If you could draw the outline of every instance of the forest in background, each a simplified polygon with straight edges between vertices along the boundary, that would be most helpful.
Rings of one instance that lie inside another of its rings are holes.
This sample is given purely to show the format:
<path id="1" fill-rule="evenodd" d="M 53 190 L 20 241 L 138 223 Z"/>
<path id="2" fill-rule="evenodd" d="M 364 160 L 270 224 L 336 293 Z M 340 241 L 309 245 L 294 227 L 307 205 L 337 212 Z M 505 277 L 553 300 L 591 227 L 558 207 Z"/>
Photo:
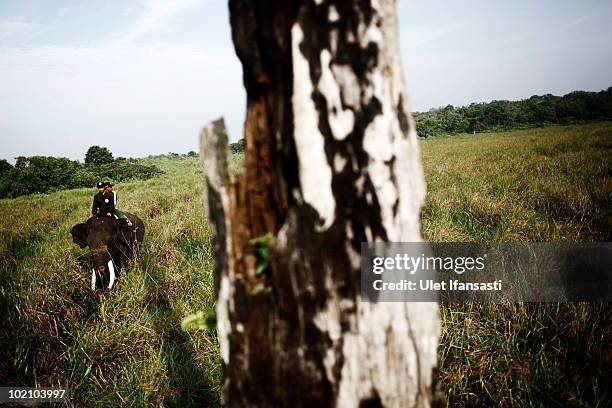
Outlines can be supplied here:
<path id="1" fill-rule="evenodd" d="M 427 112 L 413 112 L 418 134 L 421 138 L 436 136 L 469 133 L 496 132 L 507 130 L 540 127 L 551 125 L 564 125 L 600 121 L 612 120 L 612 86 L 599 92 L 575 91 L 562 96 L 557 96 L 549 94 L 539 96 L 535 95 L 527 99 L 517 101 L 497 100 L 487 103 L 472 103 L 468 106 L 454 107 L 453 105 L 432 109 Z"/>
<path id="2" fill-rule="evenodd" d="M 142 159 L 118 157 L 115 159 L 107 147 L 91 146 L 85 156 L 84 163 L 62 157 L 43 156 L 17 157 L 14 166 L 4 160 L 0 160 L 0 198 L 14 198 L 19 196 L 88 187 L 93 187 L 97 181 L 103 181 L 124 182 L 134 180 L 147 180 L 164 172 L 154 165 L 144 163 Z M 197 156 L 196 152 L 189 152 L 186 156 Z M 182 155 L 170 153 L 170 157 L 182 157 Z"/>
<path id="3" fill-rule="evenodd" d="M 563 125 L 612 120 L 612 86 L 607 89 L 599 92 L 575 91 L 560 97 L 548 94 L 518 101 L 497 100 L 487 103 L 473 103 L 468 106 L 456 107 L 450 105 L 425 112 L 413 112 L 418 134 L 422 138 L 470 133 L 496 132 L 510 130 L 541 127 L 552 125 Z M 0 160 L 0 198 L 14 198 L 19 196 L 92 186 L 99 180 L 109 180 L 115 182 L 123 182 L 133 180 L 145 180 L 161 174 L 161 170 L 153 165 L 147 164 L 141 159 L 114 157 L 107 147 L 91 146 L 86 153 L 84 163 L 61 157 L 40 156 L 18 157 L 14 166 L 5 160 Z M 229 146 L 231 153 L 235 154 L 244 152 L 244 140 L 241 139 Z M 173 158 L 198 156 L 194 150 L 186 154 L 168 153 L 168 157 Z M 165 155 L 157 155 L 148 158 L 161 157 Z"/>
<path id="4" fill-rule="evenodd" d="M 462 134 L 469 134 L 505 131 L 559 125 L 581 124 L 586 123 L 612 120 L 612 86 L 599 92 L 575 91 L 562 96 L 557 96 L 550 94 L 530 96 L 530 98 L 516 101 L 502 100 L 496 100 L 489 102 L 475 103 L 465 106 L 456 107 L 450 104 L 443 107 L 433 108 L 426 112 L 412 112 L 416 124 L 418 136 L 422 138 Z M 244 142 L 242 139 L 229 145 L 232 153 L 239 153 L 244 151 Z"/>

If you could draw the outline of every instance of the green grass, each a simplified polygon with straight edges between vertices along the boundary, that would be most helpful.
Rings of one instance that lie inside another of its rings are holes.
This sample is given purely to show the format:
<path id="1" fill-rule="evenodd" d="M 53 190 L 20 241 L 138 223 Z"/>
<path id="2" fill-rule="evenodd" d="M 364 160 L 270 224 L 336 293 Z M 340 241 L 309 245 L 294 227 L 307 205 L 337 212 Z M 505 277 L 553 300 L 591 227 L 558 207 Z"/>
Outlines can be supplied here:
<path id="1" fill-rule="evenodd" d="M 426 140 L 421 143 L 428 193 L 423 213 L 423 234 L 428 241 L 479 241 L 502 242 L 537 241 L 611 241 L 612 167 L 612 122 L 578 126 L 552 127 L 493 134 L 466 135 Z M 440 368 L 442 383 L 450 406 L 545 406 L 605 407 L 612 398 L 607 372 L 612 365 L 612 310 L 608 304 L 537 304 L 464 303 L 441 305 L 443 329 L 440 350 Z"/>
<path id="2" fill-rule="evenodd" d="M 218 406 L 221 386 L 221 369 L 216 338 L 207 332 L 183 332 L 179 327 L 183 317 L 198 310 L 207 313 L 214 307 L 213 274 L 214 250 L 203 204 L 203 178 L 198 158 L 145 158 L 144 162 L 159 166 L 166 174 L 153 180 L 118 184 L 119 208 L 137 214 L 144 220 L 147 229 L 142 255 L 126 271 L 111 294 L 92 293 L 88 286 L 87 253 L 71 243 L 70 226 L 87 219 L 94 190 L 82 189 L 0 201 L 0 385 L 69 386 L 72 396 L 69 406 Z M 423 215 L 423 235 L 431 241 L 577 241 L 610 240 L 611 171 L 612 123 L 594 124 L 431 139 L 421 143 L 428 193 Z M 612 314 L 609 305 L 575 304 L 442 304 L 443 334 L 440 349 L 440 375 L 450 406 L 606 406 L 611 397 L 607 372 L 612 362 Z M 235 155 L 233 165 L 237 168 L 242 158 Z"/>
<path id="3" fill-rule="evenodd" d="M 213 245 L 203 206 L 203 186 L 199 159 L 193 158 L 167 163 L 167 169 L 174 165 L 173 172 L 151 181 L 127 183 L 117 186 L 120 208 L 138 214 L 147 226 L 142 256 L 123 275 L 115 290 L 108 295 L 94 294 L 88 287 L 87 251 L 73 245 L 69 231 L 71 226 L 88 218 L 92 191 L 85 189 L 0 201 L 0 233 L 3 237 L 0 247 L 2 330 L 0 356 L 0 384 L 70 386 L 73 406 L 158 406 L 218 405 L 221 379 L 221 369 L 216 338 L 206 333 L 185 333 L 180 328 L 180 320 L 192 311 L 213 309 Z"/>
<path id="4" fill-rule="evenodd" d="M 506 242 L 531 241 L 610 241 L 612 237 L 610 204 L 612 200 L 612 122 L 596 124 L 541 128 L 493 134 L 466 135 L 426 140 L 421 143 L 422 153 L 428 190 L 423 217 L 424 237 L 431 241 L 483 241 Z"/>

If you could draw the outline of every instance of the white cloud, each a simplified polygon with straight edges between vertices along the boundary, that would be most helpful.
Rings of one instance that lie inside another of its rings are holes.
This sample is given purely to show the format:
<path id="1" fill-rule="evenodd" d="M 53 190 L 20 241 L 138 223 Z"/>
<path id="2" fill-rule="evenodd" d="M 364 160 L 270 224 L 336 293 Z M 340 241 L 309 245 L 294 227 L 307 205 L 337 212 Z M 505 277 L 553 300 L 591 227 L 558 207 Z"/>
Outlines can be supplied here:
<path id="1" fill-rule="evenodd" d="M 566 29 L 569 28 L 585 23 L 591 20 L 592 20 L 593 16 L 584 16 L 573 20 L 567 23 L 565 26 Z"/>
<path id="2" fill-rule="evenodd" d="M 74 4 L 75 5 L 71 5 L 61 8 L 57 13 L 58 17 L 63 17 L 77 10 L 85 8 L 84 7 L 84 5 Z"/>
<path id="3" fill-rule="evenodd" d="M 143 5 L 144 10 L 139 16 L 127 34 L 121 40 L 127 42 L 131 41 L 145 34 L 166 28 L 166 20 L 175 15 L 201 2 L 203 0 L 146 0 Z M 125 14 L 130 16 L 135 14 L 134 8 L 130 7 L 125 10 Z"/>
<path id="4" fill-rule="evenodd" d="M 0 21 L 0 40 L 17 34 L 20 34 L 31 31 L 39 26 L 38 24 L 34 23 L 19 21 L 14 21 L 7 20 L 3 21 Z"/>
<path id="5" fill-rule="evenodd" d="M 460 23 L 452 23 L 444 25 L 443 24 L 437 25 L 420 25 L 412 27 L 408 27 L 406 26 L 400 27 L 400 34 L 402 38 L 406 38 L 406 43 L 412 49 L 422 48 L 456 31 L 461 29 L 464 25 Z"/>
<path id="6" fill-rule="evenodd" d="M 137 46 L 106 45 L 98 47 L 71 47 L 45 46 L 26 48 L 0 48 L 0 116 L 1 157 L 40 154 L 82 158 L 87 147 L 94 144 L 106 145 L 118 156 L 138 156 L 169 151 L 184 152 L 197 149 L 197 136 L 200 128 L 209 121 L 223 115 L 230 126 L 230 135 L 237 139 L 245 104 L 240 65 L 236 57 L 230 53 L 217 53 L 193 46 L 177 45 Z"/>

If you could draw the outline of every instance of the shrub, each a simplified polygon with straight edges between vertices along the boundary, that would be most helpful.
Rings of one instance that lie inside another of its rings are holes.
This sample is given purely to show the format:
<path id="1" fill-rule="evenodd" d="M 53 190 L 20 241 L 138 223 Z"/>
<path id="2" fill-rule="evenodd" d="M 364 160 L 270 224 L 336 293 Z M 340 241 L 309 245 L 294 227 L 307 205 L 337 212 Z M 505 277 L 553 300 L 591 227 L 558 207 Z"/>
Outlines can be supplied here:
<path id="1" fill-rule="evenodd" d="M 164 174 L 158 167 L 125 160 L 126 161 L 117 161 L 113 163 L 95 166 L 88 166 L 91 172 L 95 175 L 97 179 L 109 179 L 118 182 L 122 182 L 130 180 L 146 180 L 159 175 Z"/>
<path id="2" fill-rule="evenodd" d="M 44 156 L 21 157 L 17 158 L 15 166 L 3 171 L 0 181 L 0 198 L 15 197 L 23 195 L 38 193 L 45 193 L 58 190 L 90 186 L 94 183 L 94 175 L 78 162 L 63 158 Z"/>
<path id="3" fill-rule="evenodd" d="M 111 163 L 96 165 L 92 164 L 84 165 L 78 162 L 63 158 L 45 156 L 21 157 L 16 158 L 16 165 L 12 166 L 5 161 L 6 165 L 0 161 L 0 198 L 9 198 L 38 193 L 48 193 L 53 191 L 87 187 L 91 187 L 98 180 L 112 180 L 118 182 L 130 180 L 145 180 L 164 173 L 154 165 L 141 164 L 132 159 L 115 161 Z"/>

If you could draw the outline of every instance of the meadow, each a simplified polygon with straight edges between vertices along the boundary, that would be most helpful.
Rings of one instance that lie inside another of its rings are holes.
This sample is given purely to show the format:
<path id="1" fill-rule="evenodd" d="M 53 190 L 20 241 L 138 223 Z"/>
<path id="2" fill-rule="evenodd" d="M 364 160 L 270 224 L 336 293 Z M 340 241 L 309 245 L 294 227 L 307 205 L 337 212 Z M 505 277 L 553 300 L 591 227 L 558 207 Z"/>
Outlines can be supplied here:
<path id="1" fill-rule="evenodd" d="M 94 190 L 82 189 L 0 200 L 0 385 L 67 386 L 72 396 L 68 406 L 219 406 L 222 371 L 214 332 L 180 330 L 181 319 L 196 311 L 210 312 L 214 307 L 213 278 L 214 248 L 204 206 L 204 184 L 199 158 L 166 156 L 142 160 L 160 167 L 165 173 L 151 180 L 117 184 L 119 208 L 140 215 L 147 228 L 141 257 L 126 270 L 115 289 L 106 295 L 89 290 L 88 254 L 71 242 L 70 227 L 88 217 Z M 423 235 L 430 241 L 610 241 L 612 189 L 612 122 L 555 127 L 508 132 L 433 138 L 420 142 L 429 194 L 423 212 Z M 608 374 L 612 360 L 612 314 L 609 304 L 522 304 L 467 303 L 441 305 L 443 332 L 440 348 L 440 378 L 450 406 L 551 406 L 602 407 L 612 398 Z M 242 156 L 233 155 L 234 164 L 238 169 Z"/>

